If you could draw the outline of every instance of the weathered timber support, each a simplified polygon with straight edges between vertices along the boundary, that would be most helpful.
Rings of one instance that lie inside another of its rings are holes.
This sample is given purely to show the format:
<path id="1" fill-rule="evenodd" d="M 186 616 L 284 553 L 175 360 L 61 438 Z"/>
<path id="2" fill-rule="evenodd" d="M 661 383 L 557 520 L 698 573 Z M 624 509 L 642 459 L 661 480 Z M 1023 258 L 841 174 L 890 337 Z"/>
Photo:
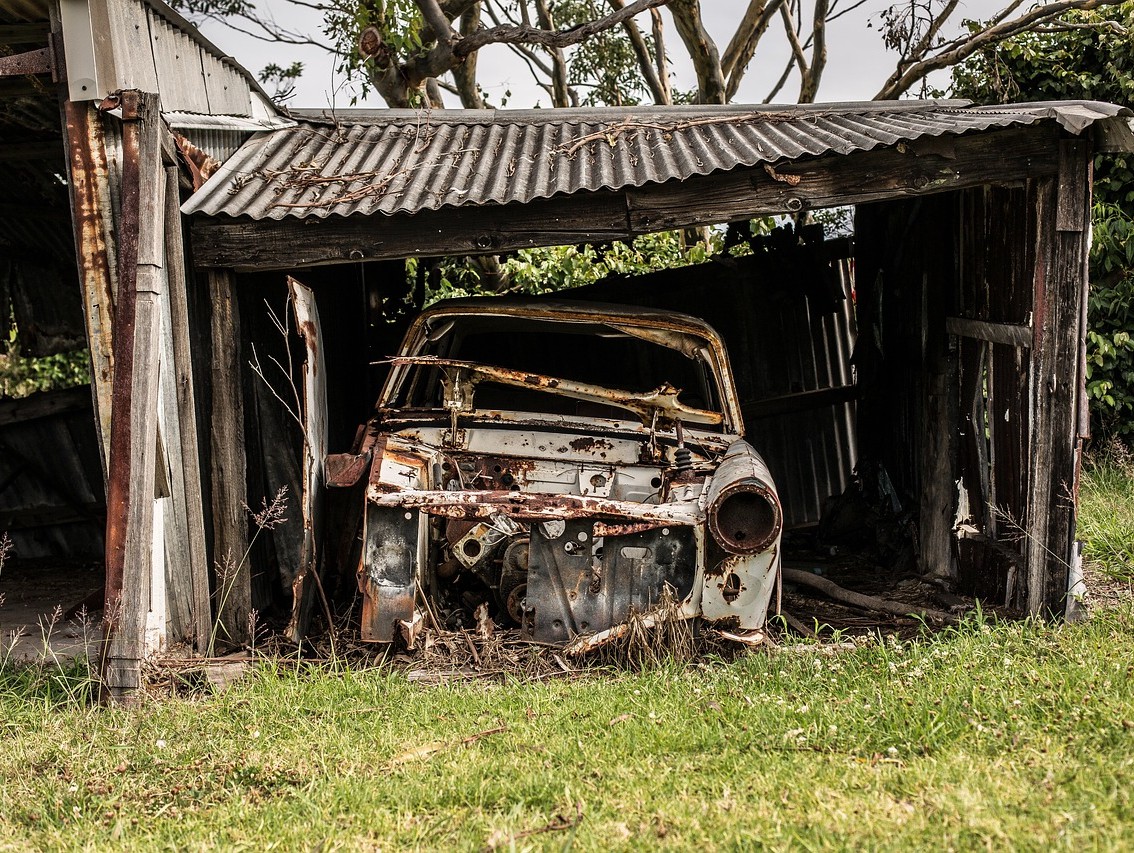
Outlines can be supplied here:
<path id="1" fill-rule="evenodd" d="M 252 608 L 250 567 L 247 562 L 248 537 L 245 435 L 242 382 L 241 329 L 234 275 L 226 269 L 207 272 L 211 308 L 212 353 L 211 468 L 214 561 L 216 566 L 216 621 L 215 636 L 227 643 L 241 645 L 251 640 L 249 618 Z"/>
<path id="2" fill-rule="evenodd" d="M 112 404 L 114 296 L 116 289 L 115 243 L 106 237 L 112 232 L 111 189 L 102 119 L 93 104 L 64 101 L 63 118 L 68 147 L 70 200 L 75 233 L 76 253 L 88 343 L 91 355 L 91 384 L 104 472 L 108 469 Z"/>
<path id="3" fill-rule="evenodd" d="M 104 620 L 106 632 L 102 672 L 110 700 L 129 701 L 141 687 L 141 664 L 144 654 L 147 617 L 151 607 L 155 476 L 157 460 L 160 299 L 163 286 L 164 241 L 163 236 L 165 179 L 160 158 L 161 115 L 158 96 L 130 90 L 121 93 L 123 129 L 122 208 L 119 235 L 120 284 L 114 331 L 114 363 L 107 510 L 106 582 Z"/>
<path id="4" fill-rule="evenodd" d="M 1041 203 L 1035 213 L 1040 223 L 1035 272 L 1034 343 L 1031 351 L 1032 401 L 1029 506 L 1026 555 L 1026 583 L 1019 602 L 1031 614 L 1052 617 L 1063 614 L 1073 556 L 1078 484 L 1077 458 L 1081 449 L 1080 422 L 1082 307 L 1088 274 L 1091 159 L 1089 143 L 1079 140 L 1061 141 L 1058 178 L 1039 182 Z"/>
<path id="5" fill-rule="evenodd" d="M 925 373 L 922 385 L 920 484 L 919 507 L 919 569 L 923 575 L 953 583 L 957 577 L 957 544 L 955 532 L 957 502 L 958 402 L 958 353 L 947 332 L 945 318 L 954 308 L 958 272 L 955 227 L 958 212 L 955 194 L 926 202 L 927 223 L 922 225 L 924 255 L 920 294 L 923 361 Z"/>
<path id="6" fill-rule="evenodd" d="M 165 246 L 167 293 L 162 307 L 168 314 L 169 371 L 163 379 L 167 397 L 166 421 L 176 425 L 176 436 L 167 434 L 174 515 L 171 528 L 177 532 L 177 550 L 167 544 L 167 589 L 171 601 L 182 601 L 189 611 L 189 620 L 174 627 L 181 639 L 190 640 L 199 653 L 206 653 L 212 626 L 212 617 L 204 515 L 200 451 L 196 418 L 196 396 L 192 365 L 187 286 L 178 183 L 178 168 L 168 165 L 165 170 Z M 171 614 L 182 610 L 171 606 Z"/>

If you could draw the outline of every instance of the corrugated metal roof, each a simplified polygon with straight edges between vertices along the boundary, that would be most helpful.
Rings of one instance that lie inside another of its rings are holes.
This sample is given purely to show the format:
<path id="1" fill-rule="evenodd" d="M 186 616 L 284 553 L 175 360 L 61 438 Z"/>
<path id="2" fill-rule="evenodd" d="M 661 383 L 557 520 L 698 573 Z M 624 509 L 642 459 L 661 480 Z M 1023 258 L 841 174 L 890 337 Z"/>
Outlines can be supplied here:
<path id="1" fill-rule="evenodd" d="M 184 207 L 184 212 L 266 219 L 407 213 L 459 205 L 524 202 L 559 194 L 637 186 L 809 156 L 868 150 L 928 136 L 952 135 L 1052 120 L 1077 133 L 1100 119 L 1133 113 L 1115 105 L 1090 102 L 1057 102 L 976 108 L 964 101 L 905 101 L 815 105 L 534 110 L 520 111 L 370 111 L 318 117 L 312 113 L 296 114 L 298 126 L 252 137 Z"/>

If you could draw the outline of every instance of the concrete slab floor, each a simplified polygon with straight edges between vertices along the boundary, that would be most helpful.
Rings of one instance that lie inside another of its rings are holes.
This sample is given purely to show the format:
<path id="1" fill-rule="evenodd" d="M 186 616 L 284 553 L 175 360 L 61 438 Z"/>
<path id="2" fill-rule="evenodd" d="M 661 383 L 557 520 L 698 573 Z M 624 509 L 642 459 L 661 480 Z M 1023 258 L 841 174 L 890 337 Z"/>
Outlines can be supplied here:
<path id="1" fill-rule="evenodd" d="M 91 596 L 95 598 L 103 583 L 103 567 L 98 564 L 8 560 L 0 571 L 0 662 L 65 661 L 84 655 L 95 656 L 97 651 L 101 611 L 83 611 L 80 605 Z M 69 615 L 77 607 L 80 611 Z"/>

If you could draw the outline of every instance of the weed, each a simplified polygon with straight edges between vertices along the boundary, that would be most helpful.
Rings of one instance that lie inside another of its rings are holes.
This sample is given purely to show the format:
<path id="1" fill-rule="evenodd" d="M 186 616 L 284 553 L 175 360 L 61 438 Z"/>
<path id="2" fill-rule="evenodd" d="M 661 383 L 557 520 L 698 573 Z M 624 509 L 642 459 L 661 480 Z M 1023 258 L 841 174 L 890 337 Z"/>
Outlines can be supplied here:
<path id="1" fill-rule="evenodd" d="M 1111 443 L 1099 454 L 1090 459 L 1084 468 L 1079 497 L 1078 535 L 1086 544 L 1085 556 L 1091 565 L 1102 573 L 1117 580 L 1134 581 L 1134 457 L 1125 446 L 1115 441 Z"/>

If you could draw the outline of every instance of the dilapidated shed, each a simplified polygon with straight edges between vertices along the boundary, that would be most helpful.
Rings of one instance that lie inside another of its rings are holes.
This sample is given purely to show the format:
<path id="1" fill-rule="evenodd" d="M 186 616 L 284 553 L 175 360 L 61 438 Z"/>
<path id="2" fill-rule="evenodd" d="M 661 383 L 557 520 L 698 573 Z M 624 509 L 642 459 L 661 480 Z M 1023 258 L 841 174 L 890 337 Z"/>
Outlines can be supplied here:
<path id="1" fill-rule="evenodd" d="M 1062 615 L 1076 576 L 1075 500 L 1086 422 L 1084 351 L 1091 166 L 1096 153 L 1134 150 L 1130 111 L 1103 103 L 1067 102 L 985 108 L 958 101 L 534 111 L 393 111 L 278 114 L 249 76 L 158 0 L 25 0 L 0 4 L 12 55 L 0 60 L 12 90 L 4 96 L 4 156 L 47 187 L 34 209 L 51 227 L 30 228 L 26 194 L 9 183 L 10 292 L 54 294 L 17 323 L 56 337 L 81 335 L 92 353 L 93 422 L 105 470 L 107 682 L 117 695 L 137 689 L 146 646 L 185 641 L 204 653 L 219 638 L 239 643 L 254 629 L 254 616 L 279 605 L 300 615 L 286 580 L 332 568 L 334 516 L 320 530 L 322 459 L 347 447 L 373 401 L 381 368 L 408 314 L 422 307 L 404 260 L 499 254 L 529 247 L 608 243 L 646 233 L 854 205 L 854 243 L 795 238 L 783 243 L 753 241 L 754 255 L 636 281 L 603 281 L 582 295 L 695 311 L 723 328 L 745 396 L 743 410 L 800 526 L 818 522 L 826 498 L 845 490 L 856 468 L 907 509 L 921 573 L 1024 614 Z M 318 374 L 327 402 L 308 392 L 303 416 L 320 422 L 321 445 L 296 441 L 251 366 L 293 350 L 278 334 L 289 279 L 306 315 L 307 370 L 293 370 L 300 391 Z M 225 569 L 251 546 L 247 509 L 285 484 L 301 501 L 289 525 L 273 531 L 267 562 L 279 578 Z M 39 292 L 25 284 L 34 273 L 50 285 Z"/>

